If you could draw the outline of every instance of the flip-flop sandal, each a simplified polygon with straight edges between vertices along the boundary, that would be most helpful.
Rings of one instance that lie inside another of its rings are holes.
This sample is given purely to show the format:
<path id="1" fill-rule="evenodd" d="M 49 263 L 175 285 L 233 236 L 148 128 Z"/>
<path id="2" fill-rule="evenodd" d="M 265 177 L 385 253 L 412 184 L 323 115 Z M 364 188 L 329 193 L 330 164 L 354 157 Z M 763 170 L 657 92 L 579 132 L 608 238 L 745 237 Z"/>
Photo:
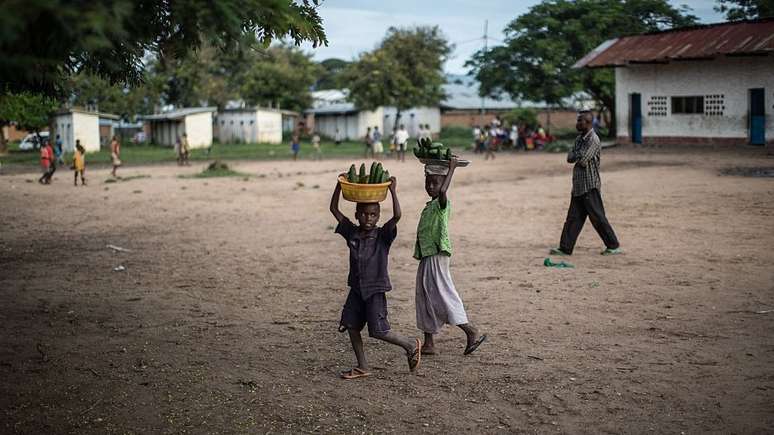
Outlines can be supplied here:
<path id="1" fill-rule="evenodd" d="M 414 350 L 407 354 L 408 364 L 411 373 L 415 372 L 420 363 L 422 354 L 421 349 L 421 342 L 419 339 L 415 339 L 416 343 L 416 347 Z"/>
<path id="2" fill-rule="evenodd" d="M 487 335 L 483 334 L 471 345 L 465 349 L 464 354 L 464 355 L 468 355 L 472 353 L 487 339 Z"/>
<path id="3" fill-rule="evenodd" d="M 356 367 L 351 369 L 340 373 L 341 378 L 348 380 L 371 376 L 370 373 Z"/>

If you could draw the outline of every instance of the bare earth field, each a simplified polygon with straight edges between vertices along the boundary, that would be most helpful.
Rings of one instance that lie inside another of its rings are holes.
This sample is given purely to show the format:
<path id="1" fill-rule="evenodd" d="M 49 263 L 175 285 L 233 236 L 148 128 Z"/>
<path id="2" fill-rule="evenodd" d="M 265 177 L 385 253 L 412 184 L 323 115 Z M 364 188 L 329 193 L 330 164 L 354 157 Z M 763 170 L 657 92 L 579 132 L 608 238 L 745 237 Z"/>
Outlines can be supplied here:
<path id="1" fill-rule="evenodd" d="M 439 355 L 424 357 L 418 374 L 409 376 L 404 355 L 393 346 L 365 339 L 373 377 L 345 382 L 337 374 L 355 362 L 347 337 L 336 330 L 346 294 L 347 249 L 327 208 L 336 177 L 351 161 L 234 163 L 252 178 L 181 179 L 177 175 L 198 173 L 203 167 L 158 166 L 121 168 L 121 176 L 149 176 L 109 184 L 107 169 L 87 170 L 88 187 L 72 187 L 70 170 L 58 171 L 51 186 L 38 186 L 36 174 L 0 175 L 0 433 L 640 433 L 774 433 L 774 179 L 718 175 L 725 168 L 774 166 L 762 150 L 650 149 L 615 148 L 603 151 L 602 175 L 607 214 L 627 253 L 612 257 L 601 257 L 602 244 L 588 222 L 572 258 L 575 269 L 546 268 L 542 263 L 550 246 L 557 245 L 569 200 L 571 169 L 561 154 L 501 154 L 493 163 L 471 155 L 473 165 L 459 170 L 452 186 L 452 272 L 470 316 L 491 338 L 474 354 L 463 358 L 464 334 L 448 326 L 438 338 Z M 414 284 L 417 262 L 411 258 L 418 215 L 425 202 L 421 165 L 413 161 L 385 164 L 397 179 L 404 214 L 391 255 L 390 319 L 395 331 L 415 337 Z M 389 201 L 383 206 L 382 223 L 391 216 Z M 131 250 L 120 253 L 106 247 L 108 243 Z M 354 205 L 344 202 L 347 214 L 354 215 Z"/>

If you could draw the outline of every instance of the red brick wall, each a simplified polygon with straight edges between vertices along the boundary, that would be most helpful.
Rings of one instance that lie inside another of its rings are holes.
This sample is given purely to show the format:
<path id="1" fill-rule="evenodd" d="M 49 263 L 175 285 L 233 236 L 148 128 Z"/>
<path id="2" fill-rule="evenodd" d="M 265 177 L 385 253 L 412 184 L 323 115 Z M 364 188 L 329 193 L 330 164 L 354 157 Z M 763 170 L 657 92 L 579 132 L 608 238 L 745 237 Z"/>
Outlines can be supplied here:
<path id="1" fill-rule="evenodd" d="M 470 127 L 477 124 L 480 125 L 490 122 L 496 115 L 501 115 L 508 111 L 496 111 L 490 110 L 481 115 L 478 110 L 456 110 L 443 112 L 441 118 L 441 128 L 449 126 Z M 574 129 L 576 121 L 577 112 L 569 110 L 550 111 L 551 129 Z M 538 120 L 545 128 L 548 124 L 548 115 L 547 111 L 543 110 L 538 113 Z"/>

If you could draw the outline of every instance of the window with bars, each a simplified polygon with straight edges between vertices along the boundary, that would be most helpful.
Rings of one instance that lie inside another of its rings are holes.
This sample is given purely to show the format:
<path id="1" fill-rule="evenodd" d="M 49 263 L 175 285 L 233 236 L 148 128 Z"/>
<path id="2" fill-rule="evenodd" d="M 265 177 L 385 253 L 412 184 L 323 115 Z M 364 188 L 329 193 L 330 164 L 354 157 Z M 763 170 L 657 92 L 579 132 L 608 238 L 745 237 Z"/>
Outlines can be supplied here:
<path id="1" fill-rule="evenodd" d="M 674 97 L 671 97 L 671 114 L 704 114 L 704 96 L 686 96 Z"/>

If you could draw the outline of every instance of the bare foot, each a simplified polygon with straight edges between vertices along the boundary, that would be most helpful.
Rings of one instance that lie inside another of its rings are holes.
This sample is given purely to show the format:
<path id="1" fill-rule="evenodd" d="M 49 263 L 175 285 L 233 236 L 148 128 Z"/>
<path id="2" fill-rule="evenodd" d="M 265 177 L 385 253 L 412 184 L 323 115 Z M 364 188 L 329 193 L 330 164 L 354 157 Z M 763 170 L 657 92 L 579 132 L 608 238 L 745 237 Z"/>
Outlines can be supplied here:
<path id="1" fill-rule="evenodd" d="M 433 346 L 429 346 L 426 344 L 422 346 L 421 353 L 424 355 L 435 355 L 436 353 Z"/>

